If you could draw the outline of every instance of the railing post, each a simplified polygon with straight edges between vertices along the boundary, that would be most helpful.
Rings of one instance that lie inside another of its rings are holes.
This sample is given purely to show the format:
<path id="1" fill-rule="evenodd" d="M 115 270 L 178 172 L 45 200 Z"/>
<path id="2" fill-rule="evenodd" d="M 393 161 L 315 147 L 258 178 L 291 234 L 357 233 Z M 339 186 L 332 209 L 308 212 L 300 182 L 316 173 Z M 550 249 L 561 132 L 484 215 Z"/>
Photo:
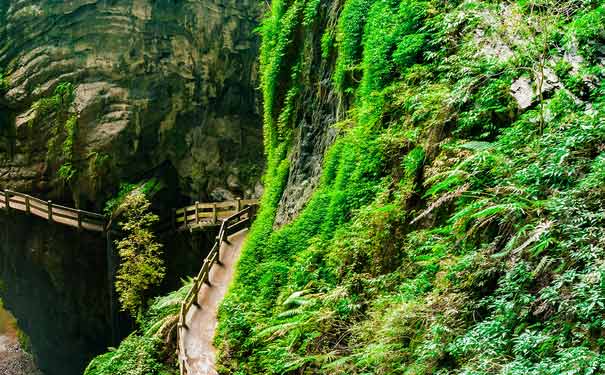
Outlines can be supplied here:
<path id="1" fill-rule="evenodd" d="M 47 203 L 48 215 L 48 220 L 52 222 L 53 221 L 52 208 L 52 202 L 50 199 Z"/>
<path id="2" fill-rule="evenodd" d="M 199 215 L 199 203 L 200 205 L 199 201 L 196 201 L 195 212 L 196 220 L 196 224 L 199 224 L 200 220 Z"/>
<path id="3" fill-rule="evenodd" d="M 26 213 L 29 214 L 31 213 L 31 210 L 29 196 L 25 196 L 25 203 Z"/>
<path id="4" fill-rule="evenodd" d="M 241 210 L 241 198 L 237 197 L 239 198 L 236 198 L 236 212 L 238 212 L 238 214 Z"/>
<path id="5" fill-rule="evenodd" d="M 217 222 L 217 217 L 218 219 L 217 212 L 217 204 L 215 203 L 213 203 L 213 224 L 216 224 Z"/>
<path id="6" fill-rule="evenodd" d="M 187 209 L 186 206 L 183 210 L 184 226 L 185 227 L 189 226 L 188 225 Z"/>
<path id="7" fill-rule="evenodd" d="M 5 204 L 5 208 L 7 215 L 10 211 L 10 200 L 8 191 L 5 190 L 4 193 Z"/>

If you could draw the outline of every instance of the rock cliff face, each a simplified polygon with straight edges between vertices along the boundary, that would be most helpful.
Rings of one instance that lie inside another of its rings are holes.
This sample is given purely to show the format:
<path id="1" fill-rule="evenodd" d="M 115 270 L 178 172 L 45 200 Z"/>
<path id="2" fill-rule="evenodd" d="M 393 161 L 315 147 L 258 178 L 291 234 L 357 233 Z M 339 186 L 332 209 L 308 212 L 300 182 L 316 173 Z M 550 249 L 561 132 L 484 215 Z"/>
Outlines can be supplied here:
<path id="1" fill-rule="evenodd" d="M 71 230 L 58 226 L 51 226 L 42 220 L 20 215 L 4 216 L 0 217 L 0 278 L 2 285 L 0 295 L 7 309 L 14 314 L 20 327 L 29 339 L 32 352 L 44 374 L 79 374 L 92 356 L 111 345 L 112 331 L 104 239 L 99 235 Z M 18 362 L 8 361 L 14 367 Z"/>
<path id="2" fill-rule="evenodd" d="M 261 11 L 260 2 L 249 0 L 0 0 L 0 189 L 13 189 L 99 211 L 106 200 L 115 195 L 121 182 L 135 183 L 150 177 L 161 177 L 174 202 L 159 198 L 153 203 L 161 208 L 172 207 L 180 201 L 257 196 L 262 192 L 258 181 L 263 168 L 262 131 L 259 110 L 257 66 L 258 40 L 254 33 Z M 33 350 L 43 370 L 49 374 L 78 374 L 93 354 L 103 351 L 111 340 L 105 246 L 103 239 L 95 239 L 30 218 L 0 215 L 3 241 L 0 250 L 0 277 L 5 301 L 31 339 Z M 176 283 L 181 275 L 176 273 L 165 284 Z M 185 246 L 171 241 L 173 252 Z M 197 260 L 201 255 L 190 251 Z"/>
<path id="3" fill-rule="evenodd" d="M 257 81 L 257 41 L 253 34 L 260 12 L 258 2 L 227 0 L 181 1 L 121 0 L 89 0 L 59 1 L 10 0 L 0 3 L 0 64 L 8 84 L 4 91 L 0 86 L 0 117 L 2 140 L 0 148 L 0 186 L 67 199 L 71 195 L 86 206 L 115 192 L 120 181 L 131 181 L 151 175 L 160 168 L 176 170 L 181 193 L 193 199 L 219 198 L 233 194 L 252 195 L 261 188 L 257 185 L 262 166 L 262 140 L 256 91 Z M 61 83 L 73 84 L 73 97 L 67 109 L 67 116 L 76 118 L 75 131 L 58 120 L 58 114 L 41 110 L 40 100 L 51 97 Z M 61 133 L 71 134 L 71 164 L 76 173 L 71 180 L 61 179 L 58 172 L 66 157 L 49 160 L 49 141 L 56 137 L 63 146 L 66 136 Z"/>

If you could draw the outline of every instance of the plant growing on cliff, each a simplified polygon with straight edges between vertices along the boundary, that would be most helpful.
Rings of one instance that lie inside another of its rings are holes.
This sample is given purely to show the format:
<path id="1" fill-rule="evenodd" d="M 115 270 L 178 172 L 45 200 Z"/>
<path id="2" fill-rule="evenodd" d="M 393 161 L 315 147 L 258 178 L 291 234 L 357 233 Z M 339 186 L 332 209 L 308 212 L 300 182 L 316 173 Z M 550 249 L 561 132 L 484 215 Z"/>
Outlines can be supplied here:
<path id="1" fill-rule="evenodd" d="M 605 303 L 604 182 L 605 103 L 602 65 L 593 62 L 603 57 L 602 1 L 555 1 L 483 2 L 479 1 L 349 0 L 338 2 L 340 16 L 336 38 L 338 53 L 332 77 L 336 92 L 351 100 L 347 119 L 333 127 L 340 131 L 336 141 L 324 156 L 322 181 L 296 219 L 278 229 L 275 224 L 288 174 L 288 165 L 297 161 L 283 150 L 290 146 L 278 138 L 280 117 L 296 118 L 300 109 L 287 105 L 301 99 L 295 84 L 305 83 L 306 60 L 297 59 L 319 51 L 321 30 L 305 30 L 301 6 L 310 2 L 274 1 L 264 46 L 277 57 L 263 60 L 263 85 L 271 88 L 265 122 L 272 137 L 263 203 L 239 263 L 239 274 L 222 307 L 218 338 L 222 373 L 253 374 L 492 374 L 521 375 L 596 374 L 605 372 L 603 317 Z M 539 92 L 547 62 L 575 53 L 560 41 L 582 39 L 579 49 L 586 59 L 559 71 L 590 70 L 592 86 L 587 96 L 576 97 L 569 88 L 553 88 L 529 109 L 522 110 L 511 95 L 511 84 L 521 72 L 531 71 Z M 303 73 L 301 80 L 286 79 L 294 66 Z M 286 49 L 274 50 L 277 40 L 288 41 Z"/>
<path id="2" fill-rule="evenodd" d="M 49 138 L 47 144 L 47 163 L 60 164 L 56 174 L 62 182 L 71 186 L 75 181 L 78 174 L 78 170 L 75 159 L 75 149 L 78 133 L 78 116 L 73 111 L 72 105 L 75 97 L 75 89 L 73 85 L 67 81 L 58 85 L 51 96 L 38 100 L 31 106 L 35 112 L 35 119 L 30 122 L 30 126 L 37 124 L 49 124 Z"/>
<path id="3" fill-rule="evenodd" d="M 10 87 L 8 79 L 4 74 L 2 70 L 0 68 L 0 94 L 4 94 L 9 88 Z"/>
<path id="4" fill-rule="evenodd" d="M 151 228 L 159 219 L 157 215 L 150 213 L 150 203 L 142 192 L 136 191 L 125 197 L 123 204 L 125 220 L 120 225 L 125 234 L 124 238 L 116 242 L 121 261 L 117 275 L 116 287 L 123 310 L 129 312 L 133 318 L 140 318 L 151 291 L 155 287 L 163 280 L 165 269 L 161 254 L 162 245 L 157 242 Z"/>

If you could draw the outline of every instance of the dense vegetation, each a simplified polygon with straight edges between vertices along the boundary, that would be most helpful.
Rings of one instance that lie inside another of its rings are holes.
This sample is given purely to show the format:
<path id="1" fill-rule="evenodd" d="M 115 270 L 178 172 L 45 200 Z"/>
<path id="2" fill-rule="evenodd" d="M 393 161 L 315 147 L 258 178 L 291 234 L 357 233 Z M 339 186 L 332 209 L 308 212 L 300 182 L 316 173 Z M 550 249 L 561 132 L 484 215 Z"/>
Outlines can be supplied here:
<path id="1" fill-rule="evenodd" d="M 87 368 L 84 375 L 106 375 L 110 374 L 131 375 L 175 375 L 174 365 L 177 361 L 174 357 L 175 328 L 180 305 L 191 287 L 190 283 L 179 290 L 165 297 L 156 298 L 140 321 L 139 328 L 122 342 L 118 348 L 99 356 L 92 361 Z"/>
<path id="2" fill-rule="evenodd" d="M 9 83 L 7 78 L 5 77 L 3 72 L 1 68 L 0 71 L 0 94 L 4 94 L 9 88 Z"/>
<path id="3" fill-rule="evenodd" d="M 160 218 L 151 212 L 150 198 L 162 187 L 158 180 L 152 179 L 136 184 L 123 184 L 117 197 L 107 202 L 105 210 L 108 216 L 118 220 L 122 235 L 114 242 L 120 257 L 115 286 L 122 310 L 128 312 L 136 321 L 137 329 L 120 344 L 118 348 L 99 356 L 92 361 L 85 372 L 85 375 L 127 374 L 132 375 L 169 375 L 175 373 L 176 360 L 175 355 L 176 334 L 175 330 L 181 303 L 191 288 L 190 282 L 179 290 L 165 297 L 153 299 L 151 294 L 155 291 L 165 275 L 165 267 L 162 255 L 162 247 L 152 230 Z"/>
<path id="4" fill-rule="evenodd" d="M 222 374 L 334 373 L 341 374 L 594 374 L 604 372 L 605 254 L 605 84 L 605 6 L 602 1 L 580 0 L 467 1 L 413 0 L 274 0 L 261 28 L 265 142 L 268 164 L 261 210 L 242 256 L 235 285 L 221 308 L 218 341 Z M 302 89 L 319 85 L 310 78 L 320 63 L 331 66 L 331 91 L 340 98 L 339 136 L 325 156 L 321 184 L 296 220 L 278 230 L 272 226 L 289 172 L 289 153 L 303 106 Z"/>
<path id="5" fill-rule="evenodd" d="M 151 204 L 143 192 L 137 191 L 126 196 L 122 204 L 124 211 L 124 218 L 120 225 L 124 235 L 116 244 L 120 259 L 120 263 L 116 279 L 115 287 L 118 294 L 122 310 L 129 312 L 132 317 L 138 319 L 142 317 L 152 290 L 159 285 L 165 274 L 165 266 L 161 257 L 162 251 L 162 245 L 158 243 L 152 230 L 153 225 L 159 221 L 159 217 L 149 211 Z"/>

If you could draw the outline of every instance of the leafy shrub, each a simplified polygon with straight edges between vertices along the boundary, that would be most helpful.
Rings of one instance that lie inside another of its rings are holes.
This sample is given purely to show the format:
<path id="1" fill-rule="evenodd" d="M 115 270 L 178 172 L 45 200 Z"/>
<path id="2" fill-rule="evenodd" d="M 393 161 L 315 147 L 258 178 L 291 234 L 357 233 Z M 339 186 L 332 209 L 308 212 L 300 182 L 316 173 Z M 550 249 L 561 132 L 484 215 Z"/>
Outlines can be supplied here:
<path id="1" fill-rule="evenodd" d="M 125 220 L 119 224 L 125 233 L 125 238 L 115 242 L 121 259 L 116 279 L 116 290 L 119 296 L 122 309 L 129 312 L 135 318 L 140 319 L 146 302 L 150 297 L 149 292 L 163 280 L 165 269 L 161 255 L 161 244 L 157 243 L 155 237 L 150 228 L 159 220 L 158 216 L 149 212 L 150 203 L 142 192 L 136 192 L 127 196 L 122 203 L 125 208 Z"/>

